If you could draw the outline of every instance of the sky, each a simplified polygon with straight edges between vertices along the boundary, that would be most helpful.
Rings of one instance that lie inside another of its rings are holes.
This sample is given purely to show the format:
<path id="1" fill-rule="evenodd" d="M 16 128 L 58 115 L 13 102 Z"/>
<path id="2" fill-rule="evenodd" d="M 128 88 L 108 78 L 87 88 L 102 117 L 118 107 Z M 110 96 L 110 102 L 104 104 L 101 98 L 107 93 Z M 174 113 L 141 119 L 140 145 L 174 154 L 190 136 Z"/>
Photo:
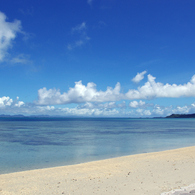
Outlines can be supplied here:
<path id="1" fill-rule="evenodd" d="M 85 117 L 161 117 L 176 113 L 181 114 L 195 113 L 195 14 L 194 10 L 195 0 L 82 0 L 8 0 L 1 0 L 0 6 L 0 114 L 11 115 L 56 115 L 68 117 L 72 116 Z"/>

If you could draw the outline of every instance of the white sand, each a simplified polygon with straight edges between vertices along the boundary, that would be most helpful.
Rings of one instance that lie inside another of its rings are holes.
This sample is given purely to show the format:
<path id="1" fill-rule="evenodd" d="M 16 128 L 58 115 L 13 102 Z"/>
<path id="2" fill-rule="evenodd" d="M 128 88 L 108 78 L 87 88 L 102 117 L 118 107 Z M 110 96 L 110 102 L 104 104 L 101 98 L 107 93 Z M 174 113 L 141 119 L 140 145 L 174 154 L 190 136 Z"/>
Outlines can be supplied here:
<path id="1" fill-rule="evenodd" d="M 99 161 L 92 162 L 76 165 L 43 169 L 21 172 L 0 175 L 0 194 L 5 195 L 15 194 L 36 195 L 42 194 L 43 195 L 49 195 L 53 194 L 57 195 L 61 194 L 86 195 L 99 194 L 138 195 L 159 195 L 163 192 L 165 192 L 195 183 L 195 147 L 190 147 L 179 149 L 161 152 L 140 154 Z"/>

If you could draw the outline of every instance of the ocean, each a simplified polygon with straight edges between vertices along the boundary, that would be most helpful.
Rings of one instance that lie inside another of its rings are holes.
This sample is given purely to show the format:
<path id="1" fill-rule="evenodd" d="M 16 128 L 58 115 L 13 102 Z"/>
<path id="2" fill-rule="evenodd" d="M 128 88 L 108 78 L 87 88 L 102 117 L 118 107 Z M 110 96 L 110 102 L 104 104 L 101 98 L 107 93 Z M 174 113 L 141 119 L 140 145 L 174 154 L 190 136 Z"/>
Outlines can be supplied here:
<path id="1" fill-rule="evenodd" d="M 167 150 L 195 145 L 195 119 L 168 119 L 164 118 L 160 119 L 140 119 L 118 118 L 24 118 L 0 118 L 0 174 L 22 171 L 36 169 L 60 166 L 76 164 L 92 161 L 129 155 Z"/>

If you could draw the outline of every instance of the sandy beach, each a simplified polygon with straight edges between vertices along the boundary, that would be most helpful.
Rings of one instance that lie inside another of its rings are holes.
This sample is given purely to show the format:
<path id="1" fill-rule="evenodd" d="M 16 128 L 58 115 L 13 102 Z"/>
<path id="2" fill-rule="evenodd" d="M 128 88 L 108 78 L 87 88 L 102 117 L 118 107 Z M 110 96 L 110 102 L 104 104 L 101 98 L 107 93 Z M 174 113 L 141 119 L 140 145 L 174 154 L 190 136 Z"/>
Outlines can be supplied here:
<path id="1" fill-rule="evenodd" d="M 85 195 L 97 194 L 148 195 L 159 195 L 164 192 L 170 191 L 176 189 L 195 183 L 195 147 L 188 147 L 179 149 L 160 152 L 139 154 L 116 158 L 92 162 L 75 165 L 34 170 L 0 175 L 0 194 L 5 195 L 15 194 L 36 195 L 40 194 L 45 195 L 56 194 L 54 195 L 63 194 Z"/>

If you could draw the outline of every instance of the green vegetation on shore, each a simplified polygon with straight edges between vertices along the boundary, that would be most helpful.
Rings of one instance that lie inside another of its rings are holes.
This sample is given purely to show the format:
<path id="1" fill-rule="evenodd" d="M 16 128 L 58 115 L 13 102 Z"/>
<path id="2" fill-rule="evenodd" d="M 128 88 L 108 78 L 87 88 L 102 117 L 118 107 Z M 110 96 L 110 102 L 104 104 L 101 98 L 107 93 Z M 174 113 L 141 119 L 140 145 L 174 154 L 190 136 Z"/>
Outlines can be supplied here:
<path id="1" fill-rule="evenodd" d="M 172 114 L 172 115 L 165 117 L 168 118 L 195 118 L 195 114 Z"/>

